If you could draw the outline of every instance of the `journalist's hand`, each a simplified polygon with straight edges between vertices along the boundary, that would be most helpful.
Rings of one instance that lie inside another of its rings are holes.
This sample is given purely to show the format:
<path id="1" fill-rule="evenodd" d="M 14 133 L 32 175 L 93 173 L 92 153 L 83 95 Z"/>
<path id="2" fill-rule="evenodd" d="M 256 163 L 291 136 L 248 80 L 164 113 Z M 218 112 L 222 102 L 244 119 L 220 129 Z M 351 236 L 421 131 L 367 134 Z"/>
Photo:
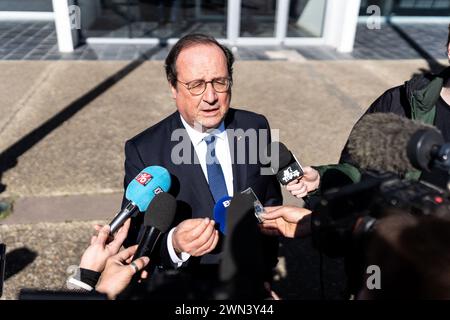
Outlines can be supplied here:
<path id="1" fill-rule="evenodd" d="M 310 228 L 309 219 L 311 211 L 307 209 L 291 206 L 279 206 L 275 207 L 265 207 L 266 213 L 261 214 L 263 221 L 260 225 L 260 229 L 264 234 L 278 236 L 282 235 L 282 236 L 291 238 L 298 237 L 303 237 L 310 234 Z"/>
<path id="2" fill-rule="evenodd" d="M 121 293 L 129 284 L 134 274 L 140 271 L 149 263 L 150 259 L 147 257 L 141 257 L 135 260 L 130 264 L 131 260 L 139 245 L 135 245 L 126 249 L 111 257 L 107 260 L 105 268 L 96 287 L 96 291 L 107 294 L 109 299 L 115 299 L 119 293 Z"/>
<path id="3" fill-rule="evenodd" d="M 307 166 L 308 167 L 303 167 L 304 175 L 300 178 L 296 180 L 292 181 L 286 186 L 286 190 L 287 190 L 294 196 L 298 198 L 304 197 L 310 192 L 314 191 L 319 187 L 320 181 L 320 176 L 318 171 L 311 167 Z"/>
<path id="4" fill-rule="evenodd" d="M 102 272 L 108 258 L 118 253 L 124 241 L 127 236 L 130 225 L 130 219 L 128 219 L 115 235 L 113 239 L 110 236 L 110 229 L 109 225 L 102 226 L 99 230 L 98 235 L 92 237 L 90 246 L 85 251 L 82 256 L 80 264 L 80 268 L 92 270 L 98 272 Z"/>

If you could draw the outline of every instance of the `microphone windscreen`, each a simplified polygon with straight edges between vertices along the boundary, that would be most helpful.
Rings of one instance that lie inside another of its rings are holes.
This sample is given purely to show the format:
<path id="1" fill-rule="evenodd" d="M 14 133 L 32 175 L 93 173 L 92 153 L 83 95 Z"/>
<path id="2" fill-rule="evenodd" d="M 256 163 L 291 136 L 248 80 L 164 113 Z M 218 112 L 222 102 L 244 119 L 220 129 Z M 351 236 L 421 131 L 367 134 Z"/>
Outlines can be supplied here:
<path id="1" fill-rule="evenodd" d="M 153 200 L 148 207 L 144 216 L 144 226 L 150 226 L 154 227 L 163 233 L 167 232 L 173 222 L 175 216 L 177 205 L 176 200 L 170 193 L 163 192 L 156 195 Z"/>
<path id="2" fill-rule="evenodd" d="M 214 207 L 214 220 L 218 225 L 220 230 L 222 234 L 226 235 L 227 227 L 226 229 L 227 210 L 231 203 L 231 199 L 233 199 L 229 196 L 226 196 L 218 200 Z"/>
<path id="3" fill-rule="evenodd" d="M 275 173 L 278 173 L 280 169 L 284 168 L 294 161 L 292 153 L 289 150 L 282 142 L 274 141 L 267 145 L 265 154 L 267 155 L 267 159 L 264 159 L 265 163 L 269 163 L 271 168 L 273 168 Z M 278 159 L 278 167 L 276 167 L 276 162 L 273 161 L 273 159 Z"/>
<path id="4" fill-rule="evenodd" d="M 347 147 L 351 159 L 360 169 L 384 172 L 391 172 L 397 174 L 403 174 L 414 169 L 408 157 L 407 152 L 408 143 L 415 132 L 422 129 L 430 129 L 434 127 L 405 118 L 392 113 L 375 113 L 363 116 L 355 126 L 350 134 Z"/>
<path id="5" fill-rule="evenodd" d="M 131 181 L 127 187 L 125 196 L 127 200 L 132 201 L 138 207 L 141 212 L 145 212 L 156 194 L 163 192 L 167 192 L 170 188 L 171 182 L 170 174 L 167 169 L 160 166 L 149 166 L 144 169 Z"/>

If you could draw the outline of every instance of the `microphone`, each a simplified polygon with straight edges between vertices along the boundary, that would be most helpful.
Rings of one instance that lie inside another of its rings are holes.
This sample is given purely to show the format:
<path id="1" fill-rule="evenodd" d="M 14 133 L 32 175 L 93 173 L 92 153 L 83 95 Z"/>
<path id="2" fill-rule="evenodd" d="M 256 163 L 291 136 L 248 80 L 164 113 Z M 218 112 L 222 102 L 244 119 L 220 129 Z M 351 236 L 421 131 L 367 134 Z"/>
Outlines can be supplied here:
<path id="1" fill-rule="evenodd" d="M 230 206 L 232 197 L 228 196 L 225 196 L 218 200 L 214 207 L 214 220 L 218 226 L 220 231 L 223 235 L 226 235 L 226 230 L 227 230 L 226 226 L 227 208 Z"/>
<path id="2" fill-rule="evenodd" d="M 239 193 L 233 197 L 226 216 L 227 231 L 222 258 L 219 268 L 219 278 L 222 284 L 214 297 L 217 299 L 255 299 L 264 298 L 266 293 L 264 287 L 264 272 L 262 266 L 264 265 L 262 236 L 258 229 L 254 214 L 254 197 L 249 193 Z"/>
<path id="3" fill-rule="evenodd" d="M 276 176 L 278 180 L 282 185 L 286 185 L 292 181 L 297 179 L 303 176 L 303 171 L 302 167 L 297 159 L 287 147 L 281 142 L 274 141 L 268 145 L 266 149 L 266 153 L 268 158 L 264 163 L 269 163 L 272 171 Z"/>
<path id="4" fill-rule="evenodd" d="M 135 260 L 143 256 L 151 257 L 150 256 L 161 234 L 166 233 L 173 222 L 176 211 L 176 199 L 169 193 L 164 192 L 156 195 L 154 200 L 150 204 L 147 209 L 144 217 L 144 221 L 143 225 L 145 229 L 140 241 L 136 252 L 133 258 Z"/>
<path id="5" fill-rule="evenodd" d="M 171 180 L 169 172 L 164 168 L 160 166 L 149 166 L 142 170 L 129 184 L 126 190 L 125 198 L 129 201 L 125 207 L 114 217 L 110 224 L 111 234 L 117 231 L 124 223 L 128 218 L 138 211 L 145 212 L 149 204 L 157 194 L 169 191 L 171 184 Z"/>
<path id="6" fill-rule="evenodd" d="M 418 132 L 426 133 L 435 139 L 436 144 L 442 143 L 443 139 L 440 133 L 435 127 L 411 120 L 392 113 L 375 113 L 366 115 L 360 119 L 353 129 L 349 137 L 347 146 L 351 160 L 362 170 L 382 172 L 390 172 L 401 175 L 414 170 L 413 164 L 415 163 L 414 157 L 421 149 L 414 148 L 421 145 L 417 143 L 422 141 L 421 134 L 417 135 Z M 417 169 L 424 170 L 418 165 L 416 165 Z M 423 143 L 422 146 L 428 146 L 428 143 Z"/>

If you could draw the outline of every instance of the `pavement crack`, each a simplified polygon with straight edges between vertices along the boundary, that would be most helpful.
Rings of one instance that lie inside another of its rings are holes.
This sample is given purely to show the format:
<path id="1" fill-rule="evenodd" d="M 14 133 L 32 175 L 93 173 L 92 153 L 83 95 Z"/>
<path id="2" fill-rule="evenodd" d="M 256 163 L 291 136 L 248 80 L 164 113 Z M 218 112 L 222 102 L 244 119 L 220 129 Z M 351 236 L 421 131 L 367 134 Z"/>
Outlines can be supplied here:
<path id="1" fill-rule="evenodd" d="M 16 107 L 2 127 L 0 129 L 0 136 L 3 134 L 19 113 L 19 112 L 23 110 L 33 98 L 37 91 L 41 88 L 42 84 L 46 82 L 53 72 L 57 64 L 50 64 L 42 73 L 36 80 L 34 85 L 32 85 L 30 89 L 23 97 L 20 101 L 16 103 Z"/>

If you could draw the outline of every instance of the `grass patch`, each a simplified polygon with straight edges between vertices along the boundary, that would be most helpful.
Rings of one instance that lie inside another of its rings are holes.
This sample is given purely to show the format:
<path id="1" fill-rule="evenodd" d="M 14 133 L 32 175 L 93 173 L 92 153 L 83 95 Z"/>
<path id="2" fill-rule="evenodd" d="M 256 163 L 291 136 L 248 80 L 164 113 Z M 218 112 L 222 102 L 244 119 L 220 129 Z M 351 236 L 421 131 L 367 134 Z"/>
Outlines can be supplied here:
<path id="1" fill-rule="evenodd" d="M 11 199 L 0 199 L 0 220 L 2 220 L 4 219 L 13 213 L 13 207 L 14 201 Z"/>

